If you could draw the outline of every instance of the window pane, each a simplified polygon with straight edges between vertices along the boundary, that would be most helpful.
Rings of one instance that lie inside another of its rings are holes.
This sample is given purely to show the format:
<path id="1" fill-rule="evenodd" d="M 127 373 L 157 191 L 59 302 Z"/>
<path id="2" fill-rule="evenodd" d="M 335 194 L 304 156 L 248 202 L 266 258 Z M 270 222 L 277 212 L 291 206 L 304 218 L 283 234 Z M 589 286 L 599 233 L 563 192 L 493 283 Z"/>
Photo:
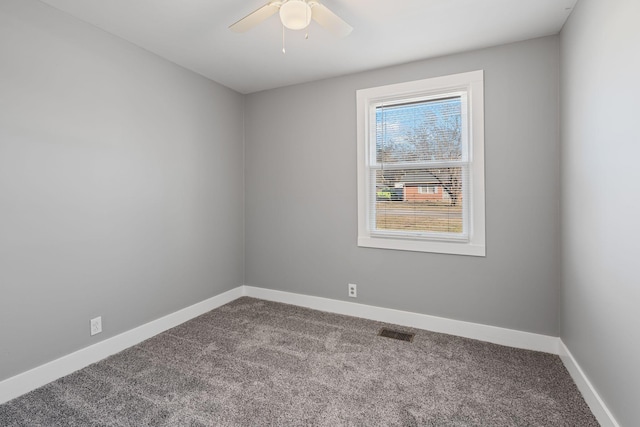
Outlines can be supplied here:
<path id="1" fill-rule="evenodd" d="M 375 214 L 374 221 L 376 231 L 413 231 L 428 233 L 453 233 L 458 234 L 462 237 L 466 232 L 463 225 L 463 210 L 464 203 L 463 196 L 467 187 L 466 180 L 466 166 L 451 168 L 435 168 L 380 170 L 375 170 L 376 196 L 374 209 L 370 210 Z"/>
<path id="2" fill-rule="evenodd" d="M 408 162 L 443 161 L 460 160 L 463 152 L 462 141 L 462 100 L 459 96 L 449 98 L 376 107 L 376 162 L 380 164 L 385 163 Z"/>

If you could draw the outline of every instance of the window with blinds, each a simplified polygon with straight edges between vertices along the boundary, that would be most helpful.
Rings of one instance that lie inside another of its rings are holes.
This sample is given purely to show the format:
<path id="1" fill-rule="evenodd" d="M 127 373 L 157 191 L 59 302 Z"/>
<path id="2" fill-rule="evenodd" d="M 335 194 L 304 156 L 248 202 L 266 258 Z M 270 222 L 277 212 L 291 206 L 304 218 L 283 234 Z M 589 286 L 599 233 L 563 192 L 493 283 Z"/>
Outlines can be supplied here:
<path id="1" fill-rule="evenodd" d="M 466 93 L 456 92 L 434 97 L 397 103 L 383 102 L 375 106 L 375 126 L 375 150 L 371 150 L 370 173 L 371 193 L 369 209 L 371 233 L 379 236 L 408 235 L 413 238 L 468 240 L 468 207 L 466 194 L 468 190 L 468 139 L 464 133 L 468 128 L 466 110 Z"/>
<path id="2" fill-rule="evenodd" d="M 457 75 L 362 90 L 358 91 L 358 178 L 359 246 L 484 256 L 484 199 L 482 71 Z"/>

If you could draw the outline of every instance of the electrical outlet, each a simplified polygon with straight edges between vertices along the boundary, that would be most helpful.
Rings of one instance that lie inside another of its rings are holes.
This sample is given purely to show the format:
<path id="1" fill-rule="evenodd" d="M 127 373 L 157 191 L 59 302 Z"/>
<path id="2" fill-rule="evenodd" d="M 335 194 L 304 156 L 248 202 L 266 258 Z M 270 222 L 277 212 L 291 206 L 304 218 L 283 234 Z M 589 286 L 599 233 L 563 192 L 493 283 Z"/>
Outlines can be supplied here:
<path id="1" fill-rule="evenodd" d="M 93 319 L 91 319 L 90 323 L 91 327 L 90 331 L 92 336 L 102 332 L 102 327 L 101 316 L 100 316 Z"/>
<path id="2" fill-rule="evenodd" d="M 354 298 L 358 297 L 357 296 L 357 285 L 355 284 L 348 284 L 348 296 Z"/>

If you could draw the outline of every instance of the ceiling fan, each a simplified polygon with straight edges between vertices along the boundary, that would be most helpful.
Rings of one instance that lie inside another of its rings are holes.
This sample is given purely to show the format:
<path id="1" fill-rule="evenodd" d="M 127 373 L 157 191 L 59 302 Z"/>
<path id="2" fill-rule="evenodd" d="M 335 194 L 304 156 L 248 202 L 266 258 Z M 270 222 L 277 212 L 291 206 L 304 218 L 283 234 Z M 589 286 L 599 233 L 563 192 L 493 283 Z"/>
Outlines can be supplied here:
<path id="1" fill-rule="evenodd" d="M 308 27 L 312 19 L 320 25 L 338 37 L 344 37 L 350 34 L 353 28 L 325 6 L 316 0 L 273 0 L 233 24 L 229 28 L 235 32 L 243 32 L 247 31 L 278 12 L 283 26 L 292 30 L 300 30 Z"/>

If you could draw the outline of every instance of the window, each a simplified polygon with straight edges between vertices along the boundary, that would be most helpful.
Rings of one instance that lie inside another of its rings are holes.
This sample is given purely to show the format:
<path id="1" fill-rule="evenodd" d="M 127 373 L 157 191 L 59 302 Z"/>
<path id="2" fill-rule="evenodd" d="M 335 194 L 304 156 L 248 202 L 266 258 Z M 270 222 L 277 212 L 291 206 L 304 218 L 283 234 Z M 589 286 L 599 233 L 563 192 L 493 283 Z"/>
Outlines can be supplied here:
<path id="1" fill-rule="evenodd" d="M 485 256 L 483 71 L 465 73 L 361 90 L 357 90 L 358 140 L 358 246 L 368 247 L 479 256 Z"/>
<path id="2" fill-rule="evenodd" d="M 419 186 L 418 189 L 418 193 L 421 194 L 435 194 L 436 192 L 436 187 L 434 186 Z"/>

